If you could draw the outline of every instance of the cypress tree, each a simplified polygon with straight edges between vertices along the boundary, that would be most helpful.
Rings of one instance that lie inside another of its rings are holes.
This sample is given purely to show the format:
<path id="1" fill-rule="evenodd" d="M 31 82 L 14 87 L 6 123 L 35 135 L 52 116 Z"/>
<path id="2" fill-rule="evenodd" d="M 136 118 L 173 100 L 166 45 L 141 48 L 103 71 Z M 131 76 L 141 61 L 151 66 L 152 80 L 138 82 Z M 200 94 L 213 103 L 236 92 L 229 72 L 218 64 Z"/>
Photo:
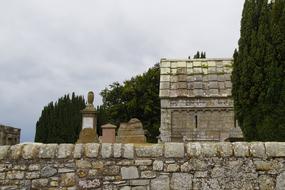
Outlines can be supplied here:
<path id="1" fill-rule="evenodd" d="M 246 0 L 244 6 L 241 24 L 241 34 L 239 42 L 239 49 L 234 54 L 234 60 L 232 78 L 233 87 L 232 92 L 234 100 L 235 114 L 237 119 L 246 139 L 249 140 L 285 140 L 284 105 L 284 99 L 282 98 L 284 93 L 284 50 L 285 45 L 284 42 L 284 20 L 284 1 L 277 0 L 272 4 L 265 0 Z"/>
<path id="2" fill-rule="evenodd" d="M 85 102 L 82 96 L 77 96 L 72 92 L 72 96 L 66 95 L 58 99 L 58 101 L 54 103 L 52 102 L 45 106 L 39 119 L 37 122 L 36 127 L 35 142 L 52 143 L 75 143 L 78 138 L 80 132 L 81 126 L 81 115 L 80 110 L 84 109 L 85 105 Z"/>
<path id="3" fill-rule="evenodd" d="M 198 50 L 197 52 L 194 56 L 194 59 L 199 59 L 200 57 L 200 52 Z"/>

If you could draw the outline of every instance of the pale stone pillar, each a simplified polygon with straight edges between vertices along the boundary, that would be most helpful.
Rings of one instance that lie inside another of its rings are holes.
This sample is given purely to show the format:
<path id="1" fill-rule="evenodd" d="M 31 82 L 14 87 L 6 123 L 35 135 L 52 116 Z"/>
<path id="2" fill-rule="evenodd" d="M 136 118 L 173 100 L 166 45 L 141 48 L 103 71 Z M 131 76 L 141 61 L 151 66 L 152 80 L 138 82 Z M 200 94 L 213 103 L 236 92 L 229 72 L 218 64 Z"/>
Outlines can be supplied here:
<path id="1" fill-rule="evenodd" d="M 102 126 L 101 125 L 102 131 L 102 143 L 114 143 L 116 142 L 116 138 L 115 131 L 117 127 L 117 126 L 111 124 L 107 124 Z"/>
<path id="2" fill-rule="evenodd" d="M 94 98 L 94 94 L 91 90 L 89 93 L 88 91 L 88 99 L 86 107 L 81 111 L 82 115 L 82 128 L 77 143 L 90 143 L 99 142 L 98 139 L 97 131 L 96 127 L 97 125 L 97 121 L 96 110 L 93 104 Z"/>

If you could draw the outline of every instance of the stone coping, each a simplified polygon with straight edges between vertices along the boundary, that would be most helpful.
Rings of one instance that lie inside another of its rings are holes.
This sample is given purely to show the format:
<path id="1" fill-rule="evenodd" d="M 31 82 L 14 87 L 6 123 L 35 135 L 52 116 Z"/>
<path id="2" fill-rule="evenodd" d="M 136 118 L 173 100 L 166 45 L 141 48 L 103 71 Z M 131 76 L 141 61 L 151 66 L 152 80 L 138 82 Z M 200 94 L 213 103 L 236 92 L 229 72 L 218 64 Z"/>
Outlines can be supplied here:
<path id="1" fill-rule="evenodd" d="M 181 61 L 185 62 L 188 61 L 186 62 L 201 61 L 201 62 L 208 61 L 233 61 L 233 59 L 231 58 L 211 58 L 201 59 L 203 58 L 199 59 L 201 58 L 197 59 L 175 59 L 161 58 L 161 62 L 174 62 Z"/>
<path id="2" fill-rule="evenodd" d="M 62 159 L 69 158 L 73 159 L 90 158 L 124 158 L 128 159 L 141 158 L 147 158 L 145 157 L 154 158 L 159 157 L 166 158 L 211 157 L 240 157 L 267 158 L 272 158 L 285 157 L 285 142 L 236 142 L 232 143 L 228 142 L 209 142 L 205 143 L 199 142 L 191 142 L 189 143 L 175 143 L 153 144 L 121 144 L 117 143 L 113 144 L 108 143 L 68 144 L 41 144 L 37 143 L 31 144 L 19 144 L 11 146 L 0 146 L 0 160 L 16 160 L 23 159 L 27 160 L 32 159 L 52 159 L 57 158 Z"/>

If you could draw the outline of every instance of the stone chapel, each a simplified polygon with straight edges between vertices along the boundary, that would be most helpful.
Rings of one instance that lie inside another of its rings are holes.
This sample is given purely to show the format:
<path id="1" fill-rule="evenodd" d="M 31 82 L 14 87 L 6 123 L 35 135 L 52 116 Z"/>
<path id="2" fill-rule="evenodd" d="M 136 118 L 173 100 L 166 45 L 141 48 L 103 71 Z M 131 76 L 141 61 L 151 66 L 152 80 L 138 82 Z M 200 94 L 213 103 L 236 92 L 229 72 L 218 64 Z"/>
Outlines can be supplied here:
<path id="1" fill-rule="evenodd" d="M 187 59 L 183 60 L 171 59 L 161 59 L 160 64 L 160 86 L 161 112 L 160 141 L 164 142 L 199 141 L 233 141 L 242 139 L 242 133 L 234 118 L 233 101 L 231 94 L 231 87 L 232 89 L 231 77 L 233 59 Z"/>

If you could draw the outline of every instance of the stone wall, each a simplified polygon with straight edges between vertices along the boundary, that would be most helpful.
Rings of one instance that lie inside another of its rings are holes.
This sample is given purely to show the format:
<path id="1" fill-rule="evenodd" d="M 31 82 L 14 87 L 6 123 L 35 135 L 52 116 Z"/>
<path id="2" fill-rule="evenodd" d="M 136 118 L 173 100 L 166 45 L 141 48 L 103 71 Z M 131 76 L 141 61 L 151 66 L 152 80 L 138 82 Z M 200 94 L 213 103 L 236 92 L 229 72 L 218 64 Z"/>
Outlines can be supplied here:
<path id="1" fill-rule="evenodd" d="M 264 143 L 258 142 L 251 143 L 241 142 L 231 143 L 227 142 L 205 143 L 194 142 L 192 143 L 138 144 L 75 144 L 28 144 L 24 145 L 20 144 L 12 146 L 0 146 L 0 189 L 92 189 L 145 190 L 166 190 L 171 189 L 175 190 L 208 189 L 255 189 L 268 190 L 270 189 L 285 190 L 285 143 L 273 142 L 268 142 Z"/>

